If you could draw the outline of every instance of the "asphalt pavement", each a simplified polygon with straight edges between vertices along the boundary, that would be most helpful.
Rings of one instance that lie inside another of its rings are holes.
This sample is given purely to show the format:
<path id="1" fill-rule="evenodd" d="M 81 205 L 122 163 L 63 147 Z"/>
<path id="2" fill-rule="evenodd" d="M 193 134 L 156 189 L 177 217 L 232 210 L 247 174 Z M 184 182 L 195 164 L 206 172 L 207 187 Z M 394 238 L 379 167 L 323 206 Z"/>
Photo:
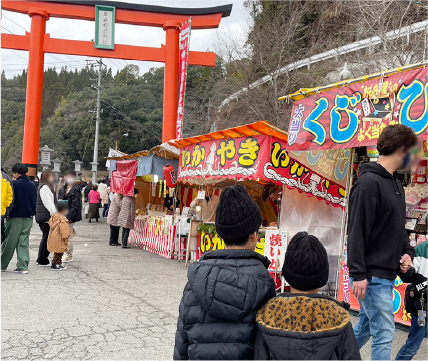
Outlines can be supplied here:
<path id="1" fill-rule="evenodd" d="M 54 272 L 47 267 L 38 267 L 35 263 L 41 233 L 36 223 L 32 229 L 30 239 L 30 266 L 28 275 L 14 274 L 16 258 L 11 262 L 7 271 L 1 274 L 1 335 L 2 341 L 1 358 L 5 360 L 18 359 L 100 359 L 108 360 L 143 359 L 172 359 L 174 341 L 179 304 L 186 281 L 186 269 L 183 262 L 169 260 L 136 248 L 126 249 L 108 246 L 109 228 L 104 218 L 98 223 L 79 222 L 75 228 L 78 235 L 74 245 L 74 262 L 67 264 L 68 270 Z M 392 352 L 394 357 L 407 338 L 407 332 L 397 329 Z M 415 359 L 427 359 L 427 340 L 425 340 Z M 362 349 L 362 359 L 370 359 L 369 344 Z"/>

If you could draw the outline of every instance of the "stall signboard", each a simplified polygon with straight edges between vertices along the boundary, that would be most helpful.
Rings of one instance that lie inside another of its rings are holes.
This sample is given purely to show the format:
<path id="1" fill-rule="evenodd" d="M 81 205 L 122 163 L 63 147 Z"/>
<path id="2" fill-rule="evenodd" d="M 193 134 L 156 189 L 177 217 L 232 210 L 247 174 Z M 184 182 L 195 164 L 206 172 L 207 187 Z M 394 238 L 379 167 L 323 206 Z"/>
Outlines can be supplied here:
<path id="1" fill-rule="evenodd" d="M 349 164 L 351 150 L 347 149 L 328 149 L 326 150 L 298 151 L 289 151 L 289 156 L 309 168 L 314 172 L 327 179 L 331 180 L 345 189 L 346 185 L 347 175 Z"/>
<path id="2" fill-rule="evenodd" d="M 217 250 L 221 250 L 225 249 L 225 245 L 223 240 L 221 238 L 217 233 L 213 234 L 206 232 L 202 231 L 197 238 L 197 252 L 196 259 L 198 259 L 207 252 Z M 260 253 L 258 254 L 264 255 L 265 249 L 265 236 L 259 233 L 258 241 L 256 247 L 255 252 Z"/>
<path id="3" fill-rule="evenodd" d="M 271 262 L 268 268 L 269 272 L 277 273 L 281 273 L 282 268 L 284 263 L 285 254 L 287 246 L 287 232 L 278 230 L 266 230 L 265 235 L 265 241 L 264 254 L 269 260 Z"/>
<path id="4" fill-rule="evenodd" d="M 399 123 L 412 127 L 421 140 L 428 140 L 428 84 L 427 80 L 428 70 L 424 68 L 420 68 L 354 84 L 321 92 L 294 102 L 288 133 L 288 150 L 336 149 L 375 145 L 381 133 L 386 126 Z"/>
<path id="5" fill-rule="evenodd" d="M 202 255 L 210 251 L 221 250 L 225 249 L 225 245 L 223 240 L 219 237 L 217 233 L 213 234 L 211 234 L 207 232 L 202 231 L 200 235 L 198 237 L 198 246 L 197 244 L 198 251 L 198 255 L 197 260 Z"/>
<path id="6" fill-rule="evenodd" d="M 406 325 L 410 326 L 410 321 L 412 316 L 405 309 L 405 300 L 404 302 L 405 291 L 407 284 L 403 283 L 401 279 L 397 276 L 393 290 L 393 305 L 395 322 Z M 346 262 L 342 261 L 339 274 L 339 279 L 338 300 L 343 301 L 349 304 L 352 310 L 359 311 L 360 307 L 358 302 L 353 295 L 349 278 L 349 270 L 347 266 Z"/>
<path id="7" fill-rule="evenodd" d="M 190 145 L 183 148 L 180 154 L 178 176 L 178 180 L 184 181 L 189 178 L 196 177 L 225 179 L 223 178 L 234 179 L 243 178 L 253 180 L 262 177 L 262 173 L 264 161 L 269 158 L 270 147 L 271 143 L 271 137 L 262 135 L 264 136 L 217 139 Z"/>
<path id="8" fill-rule="evenodd" d="M 345 190 L 343 186 L 313 171 L 309 167 L 290 157 L 286 150 L 287 145 L 286 141 L 266 135 L 259 136 L 218 139 L 210 140 L 190 145 L 183 148 L 180 154 L 178 173 L 178 180 L 184 183 L 202 183 L 206 181 L 229 179 L 258 180 L 286 185 L 290 189 L 296 189 L 310 196 L 315 196 L 337 207 L 346 207 Z M 340 169 L 348 169 L 348 163 L 342 160 L 337 163 Z"/>

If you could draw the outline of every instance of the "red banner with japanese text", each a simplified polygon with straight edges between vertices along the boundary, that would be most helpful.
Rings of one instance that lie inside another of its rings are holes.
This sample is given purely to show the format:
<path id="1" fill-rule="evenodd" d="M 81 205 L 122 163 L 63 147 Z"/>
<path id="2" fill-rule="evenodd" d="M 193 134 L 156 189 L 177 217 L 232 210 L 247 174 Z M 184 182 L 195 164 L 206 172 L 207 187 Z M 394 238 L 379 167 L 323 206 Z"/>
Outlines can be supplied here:
<path id="1" fill-rule="evenodd" d="M 428 139 L 428 84 L 427 80 L 428 68 L 421 68 L 395 74 L 379 79 L 369 80 L 344 87 L 324 91 L 294 102 L 290 123 L 288 137 L 288 150 L 336 149 L 375 145 L 380 134 L 385 127 L 391 124 L 401 123 L 411 127 L 422 140 Z"/>
<path id="2" fill-rule="evenodd" d="M 179 57 L 179 93 L 177 113 L 176 128 L 176 139 L 182 138 L 183 123 L 184 105 L 187 71 L 188 57 L 191 27 L 191 17 L 189 20 L 183 23 L 180 27 Z"/>
<path id="3" fill-rule="evenodd" d="M 404 299 L 405 291 L 407 284 L 403 283 L 401 279 L 397 276 L 393 290 L 393 305 L 395 322 L 406 325 L 410 326 L 410 320 L 412 316 L 405 310 L 405 303 Z M 342 261 L 339 274 L 339 278 L 338 301 L 344 301 L 349 304 L 352 310 L 359 311 L 360 307 L 359 303 L 353 295 L 349 278 L 349 271 L 346 262 Z"/>
<path id="4" fill-rule="evenodd" d="M 235 179 L 243 178 L 247 180 L 255 180 L 263 176 L 263 165 L 269 158 L 271 138 L 268 136 L 257 136 L 255 137 L 250 137 L 219 139 L 203 142 L 184 147 L 181 151 L 179 162 L 178 180 L 185 181 L 192 178 Z"/>
<path id="5" fill-rule="evenodd" d="M 178 180 L 184 183 L 200 184 L 227 179 L 260 180 L 267 182 L 273 182 L 286 185 L 290 189 L 296 189 L 300 192 L 304 192 L 309 196 L 315 196 L 337 207 L 344 207 L 346 203 L 345 190 L 342 186 L 314 172 L 306 166 L 296 160 L 291 158 L 286 151 L 286 142 L 277 138 L 265 135 L 258 136 L 220 139 L 215 139 L 190 145 L 183 148 L 180 154 L 178 173 Z M 342 170 L 348 168 L 349 156 L 347 161 L 338 163 Z"/>

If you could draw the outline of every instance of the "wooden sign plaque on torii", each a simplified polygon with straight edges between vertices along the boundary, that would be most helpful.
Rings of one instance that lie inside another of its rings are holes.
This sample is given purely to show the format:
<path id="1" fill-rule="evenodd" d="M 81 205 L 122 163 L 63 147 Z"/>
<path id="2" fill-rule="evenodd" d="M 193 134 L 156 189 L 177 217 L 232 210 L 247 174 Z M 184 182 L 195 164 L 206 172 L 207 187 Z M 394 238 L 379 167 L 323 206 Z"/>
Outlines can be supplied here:
<path id="1" fill-rule="evenodd" d="M 3 0 L 0 7 L 5 10 L 27 14 L 31 17 L 31 31 L 25 35 L 1 34 L 1 47 L 6 49 L 25 50 L 29 51 L 24 133 L 22 156 L 22 162 L 28 166 L 30 176 L 35 176 L 38 162 L 41 111 L 43 88 L 44 53 L 50 53 L 130 60 L 161 62 L 165 63 L 164 86 L 163 119 L 163 129 L 162 138 L 164 142 L 175 138 L 178 95 L 179 73 L 179 25 L 192 17 L 192 30 L 218 28 L 222 18 L 230 15 L 232 5 L 226 5 L 208 8 L 175 8 L 108 1 L 31 1 L 17 0 L 11 1 Z M 110 6 L 115 7 L 115 23 L 159 27 L 164 29 L 166 37 L 165 44 L 158 48 L 120 44 L 115 44 L 114 50 L 106 50 L 93 47 L 95 42 L 89 41 L 71 40 L 51 38 L 46 32 L 46 21 L 51 17 L 95 21 L 95 5 Z M 188 64 L 214 67 L 216 63 L 216 54 L 211 52 L 189 51 Z"/>

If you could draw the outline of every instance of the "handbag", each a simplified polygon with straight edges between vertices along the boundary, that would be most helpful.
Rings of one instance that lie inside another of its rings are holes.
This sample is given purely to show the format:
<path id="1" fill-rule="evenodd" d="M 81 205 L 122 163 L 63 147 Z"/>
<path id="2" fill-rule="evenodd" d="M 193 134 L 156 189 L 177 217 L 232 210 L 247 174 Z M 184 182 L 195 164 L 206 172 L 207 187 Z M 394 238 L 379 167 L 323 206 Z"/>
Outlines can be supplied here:
<path id="1" fill-rule="evenodd" d="M 101 199 L 99 201 L 99 208 L 103 208 L 103 207 Z"/>

